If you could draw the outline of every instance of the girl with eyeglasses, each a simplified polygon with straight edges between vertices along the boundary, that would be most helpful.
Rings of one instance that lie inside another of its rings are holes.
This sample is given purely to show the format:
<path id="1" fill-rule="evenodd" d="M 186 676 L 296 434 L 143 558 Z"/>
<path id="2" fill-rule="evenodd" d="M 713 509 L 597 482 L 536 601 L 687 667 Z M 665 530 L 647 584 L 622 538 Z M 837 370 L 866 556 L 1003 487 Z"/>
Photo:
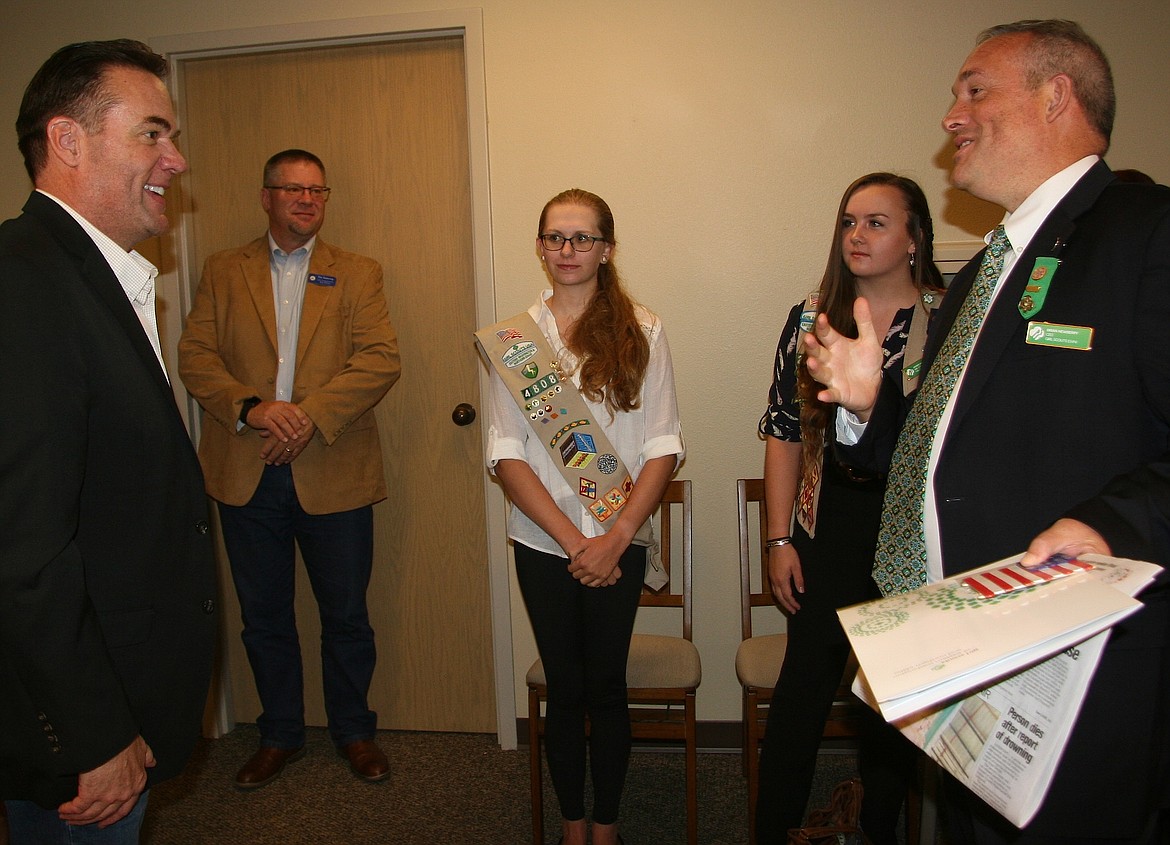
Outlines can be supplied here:
<path id="1" fill-rule="evenodd" d="M 600 197 L 578 188 L 554 196 L 544 207 L 537 228 L 536 249 L 551 285 L 528 311 L 555 352 L 559 373 L 572 381 L 635 480 L 626 505 L 602 527 L 581 504 L 497 375 L 493 374 L 487 459 L 510 501 L 508 533 L 513 542 L 518 582 L 528 611 L 547 678 L 546 745 L 549 770 L 560 806 L 564 845 L 585 845 L 588 833 L 584 800 L 587 750 L 593 788 L 592 841 L 595 845 L 619 843 L 617 820 L 631 745 L 625 678 L 627 656 L 647 562 L 647 546 L 637 544 L 634 537 L 655 508 L 684 454 L 669 348 L 660 319 L 628 296 L 613 261 L 616 244 L 612 211 Z"/>

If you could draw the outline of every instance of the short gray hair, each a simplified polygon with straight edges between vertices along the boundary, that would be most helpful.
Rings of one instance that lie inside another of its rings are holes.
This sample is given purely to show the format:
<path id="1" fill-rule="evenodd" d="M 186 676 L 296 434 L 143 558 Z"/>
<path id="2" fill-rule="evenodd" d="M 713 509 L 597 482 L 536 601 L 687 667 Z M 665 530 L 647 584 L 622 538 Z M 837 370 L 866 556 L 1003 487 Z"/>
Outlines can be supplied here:
<path id="1" fill-rule="evenodd" d="M 1116 98 L 1110 65 L 1101 47 L 1076 22 L 1062 19 L 1023 20 L 986 29 L 977 37 L 977 45 L 1003 35 L 1024 34 L 1031 36 L 1026 49 L 1026 82 L 1033 89 L 1057 74 L 1066 74 L 1072 81 L 1075 94 L 1095 130 L 1102 136 L 1106 149 L 1109 145 L 1116 111 Z"/>

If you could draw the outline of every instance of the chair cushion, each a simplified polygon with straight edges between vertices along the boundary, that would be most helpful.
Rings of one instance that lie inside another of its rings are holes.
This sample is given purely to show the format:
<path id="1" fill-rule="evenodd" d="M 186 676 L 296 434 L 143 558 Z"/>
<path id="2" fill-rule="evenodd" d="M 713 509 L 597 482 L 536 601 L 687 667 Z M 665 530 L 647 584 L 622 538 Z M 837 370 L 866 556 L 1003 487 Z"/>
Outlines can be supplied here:
<path id="1" fill-rule="evenodd" d="M 775 686 L 784 657 L 787 644 L 787 633 L 755 636 L 741 642 L 737 650 L 735 661 L 736 673 L 741 685 L 767 689 L 771 689 Z"/>
<path id="2" fill-rule="evenodd" d="M 701 682 L 701 665 L 698 651 L 692 642 L 681 637 L 644 634 L 635 634 L 632 638 L 626 673 L 627 686 L 631 688 L 696 688 Z"/>
<path id="3" fill-rule="evenodd" d="M 631 688 L 695 688 L 701 683 L 701 665 L 698 651 L 692 642 L 680 637 L 640 634 L 632 636 L 630 652 L 627 663 L 627 686 Z M 537 660 L 528 671 L 525 682 L 529 685 L 546 685 L 546 679 L 542 661 Z"/>

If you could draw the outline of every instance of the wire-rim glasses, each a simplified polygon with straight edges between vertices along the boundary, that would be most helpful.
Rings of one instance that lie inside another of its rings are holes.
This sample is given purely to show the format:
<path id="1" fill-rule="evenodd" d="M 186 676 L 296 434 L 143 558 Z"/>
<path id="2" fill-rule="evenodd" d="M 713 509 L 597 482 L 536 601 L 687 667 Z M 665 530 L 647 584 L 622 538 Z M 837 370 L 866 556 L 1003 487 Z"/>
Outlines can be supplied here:
<path id="1" fill-rule="evenodd" d="M 313 200 L 318 200 L 324 202 L 328 201 L 331 191 L 331 187 L 317 186 L 305 186 L 297 184 L 286 184 L 284 185 L 264 185 L 263 187 L 268 190 L 279 191 L 283 193 L 285 197 L 291 200 L 298 199 L 307 191 Z"/>

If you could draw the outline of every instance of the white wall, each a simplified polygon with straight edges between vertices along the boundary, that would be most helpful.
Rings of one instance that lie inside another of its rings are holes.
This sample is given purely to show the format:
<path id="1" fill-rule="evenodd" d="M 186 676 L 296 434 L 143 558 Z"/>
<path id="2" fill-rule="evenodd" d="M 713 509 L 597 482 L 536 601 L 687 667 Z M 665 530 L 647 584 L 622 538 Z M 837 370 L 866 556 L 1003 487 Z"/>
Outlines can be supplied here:
<path id="1" fill-rule="evenodd" d="M 512 314 L 529 304 L 543 280 L 531 244 L 539 208 L 549 196 L 570 185 L 588 188 L 608 199 L 617 217 L 620 265 L 635 294 L 663 317 L 673 348 L 689 456 L 681 474 L 694 480 L 696 505 L 696 638 L 705 665 L 698 712 L 703 720 L 738 720 L 739 692 L 731 661 L 739 638 L 734 481 L 762 473 L 762 447 L 755 435 L 778 331 L 789 307 L 820 279 L 839 195 L 851 179 L 873 169 L 890 169 L 920 180 L 933 206 L 939 242 L 971 242 L 994 224 L 1000 212 L 946 188 L 945 168 L 949 155 L 939 120 L 948 107 L 953 77 L 980 28 L 1025 17 L 1065 16 L 1080 21 L 1102 44 L 1114 65 L 1120 107 L 1110 164 L 1141 169 L 1170 183 L 1169 8 L 1164 1 L 995 0 L 963 5 L 914 0 L 876 5 L 858 0 L 829 0 L 817 4 L 792 0 L 600 0 L 584 5 L 550 4 L 541 0 L 483 0 L 494 261 L 498 314 Z M 209 0 L 95 1 L 10 0 L 0 59 L 0 114 L 10 128 L 26 81 L 51 51 L 70 41 L 120 37 L 151 38 L 216 30 L 462 7 L 460 2 L 388 0 Z M 0 217 L 15 216 L 29 187 L 12 136 L 0 149 Z M 517 691 L 534 651 L 521 604 L 513 596 Z"/>

